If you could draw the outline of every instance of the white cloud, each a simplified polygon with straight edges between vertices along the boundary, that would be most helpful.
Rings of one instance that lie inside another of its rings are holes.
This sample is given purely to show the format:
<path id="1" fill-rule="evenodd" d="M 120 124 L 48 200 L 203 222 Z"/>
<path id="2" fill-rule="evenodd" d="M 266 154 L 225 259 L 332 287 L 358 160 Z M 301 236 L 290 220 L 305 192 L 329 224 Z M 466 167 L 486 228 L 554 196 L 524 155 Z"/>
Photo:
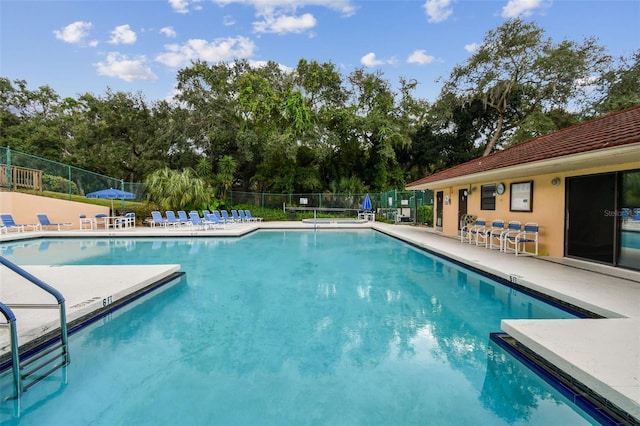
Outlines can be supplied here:
<path id="1" fill-rule="evenodd" d="M 293 13 L 299 8 L 314 6 L 323 7 L 337 11 L 347 16 L 353 15 L 356 9 L 352 4 L 351 0 L 261 0 L 212 0 L 217 4 L 221 6 L 232 4 L 242 4 L 256 8 L 256 15 L 259 16 L 266 14 L 273 14 L 280 15 L 286 12 Z"/>
<path id="2" fill-rule="evenodd" d="M 316 26 L 317 22 L 314 16 L 308 13 L 307 13 L 299 17 L 282 15 L 278 16 L 265 15 L 263 21 L 254 23 L 254 30 L 258 33 L 275 33 L 279 34 L 292 33 L 301 33 Z"/>
<path id="3" fill-rule="evenodd" d="M 160 29 L 160 33 L 161 33 L 170 38 L 175 38 L 177 35 L 176 31 L 170 26 L 166 27 L 164 27 Z"/>
<path id="4" fill-rule="evenodd" d="M 89 35 L 89 31 L 92 27 L 92 23 L 88 22 L 81 21 L 77 21 L 70 24 L 60 30 L 53 31 L 56 38 L 68 43 L 77 44 L 81 43 L 85 37 Z"/>
<path id="5" fill-rule="evenodd" d="M 135 32 L 131 30 L 129 25 L 119 25 L 111 32 L 112 36 L 108 43 L 113 44 L 132 44 L 136 42 L 137 36 Z"/>
<path id="6" fill-rule="evenodd" d="M 428 17 L 429 17 L 428 22 L 438 23 L 445 20 L 452 14 L 452 10 L 450 6 L 452 0 L 427 0 L 424 5 L 425 10 Z"/>
<path id="7" fill-rule="evenodd" d="M 141 56 L 134 59 L 130 59 L 125 55 L 116 52 L 112 52 L 107 55 L 106 61 L 93 64 L 96 66 L 98 74 L 110 77 L 115 77 L 123 80 L 129 82 L 140 80 L 151 81 L 157 80 L 157 77 L 146 64 L 146 58 Z"/>
<path id="8" fill-rule="evenodd" d="M 189 1 L 187 0 L 169 0 L 169 3 L 171 7 L 175 12 L 179 13 L 184 14 L 188 13 Z"/>
<path id="9" fill-rule="evenodd" d="M 376 57 L 375 53 L 371 52 L 362 57 L 361 60 L 361 64 L 367 67 L 373 67 L 375 66 L 384 64 L 384 61 L 383 61 L 376 59 Z"/>
<path id="10" fill-rule="evenodd" d="M 231 60 L 238 58 L 242 59 L 252 57 L 256 46 L 250 39 L 239 36 L 234 38 L 217 39 L 210 42 L 200 39 L 192 39 L 181 45 L 177 44 L 173 44 L 165 45 L 166 52 L 156 56 L 155 60 L 165 65 L 172 67 L 179 67 L 189 65 L 191 61 L 202 60 L 212 63 Z"/>
<path id="11" fill-rule="evenodd" d="M 408 57 L 407 61 L 408 63 L 423 64 L 429 64 L 434 62 L 435 61 L 435 57 L 430 55 L 427 55 L 425 50 L 416 50 Z"/>
<path id="12" fill-rule="evenodd" d="M 507 18 L 514 18 L 520 16 L 530 16 L 533 10 L 545 6 L 542 0 L 509 0 L 509 2 L 503 7 L 502 12 L 502 17 Z"/>
<path id="13" fill-rule="evenodd" d="M 234 18 L 230 15 L 225 15 L 223 18 L 223 25 L 226 26 L 231 26 L 235 25 L 236 22 Z"/>
<path id="14" fill-rule="evenodd" d="M 268 61 L 259 61 L 249 60 L 248 62 L 251 67 L 256 68 L 260 68 L 265 67 L 268 65 Z M 286 73 L 290 73 L 294 71 L 294 69 L 285 65 L 278 63 L 278 67 L 282 72 Z"/>
<path id="15" fill-rule="evenodd" d="M 472 53 L 477 51 L 480 47 L 481 46 L 477 43 L 475 43 L 465 44 L 464 48 L 466 51 Z"/>

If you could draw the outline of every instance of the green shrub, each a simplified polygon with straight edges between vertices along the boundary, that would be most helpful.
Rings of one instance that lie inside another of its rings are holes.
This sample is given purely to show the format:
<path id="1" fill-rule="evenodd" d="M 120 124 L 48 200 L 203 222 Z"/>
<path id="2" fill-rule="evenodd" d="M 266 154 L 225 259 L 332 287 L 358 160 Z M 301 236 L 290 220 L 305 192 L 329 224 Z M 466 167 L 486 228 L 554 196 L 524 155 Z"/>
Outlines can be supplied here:
<path id="1" fill-rule="evenodd" d="M 63 177 L 59 176 L 51 175 L 44 174 L 42 179 L 43 181 L 43 190 L 69 194 L 69 184 L 71 184 L 71 194 L 79 194 L 78 188 L 76 184 Z"/>
<path id="2" fill-rule="evenodd" d="M 429 205 L 419 206 L 417 209 L 417 219 L 418 223 L 427 225 L 431 226 L 433 223 L 433 206 Z"/>

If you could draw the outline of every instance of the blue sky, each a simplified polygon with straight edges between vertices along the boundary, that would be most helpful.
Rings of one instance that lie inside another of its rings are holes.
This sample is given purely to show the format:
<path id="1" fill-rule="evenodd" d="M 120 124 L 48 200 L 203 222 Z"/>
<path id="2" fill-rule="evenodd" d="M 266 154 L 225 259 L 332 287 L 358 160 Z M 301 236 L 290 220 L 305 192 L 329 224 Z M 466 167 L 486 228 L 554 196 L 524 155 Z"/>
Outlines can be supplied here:
<path id="1" fill-rule="evenodd" d="M 301 58 L 334 63 L 345 76 L 359 66 L 371 72 L 379 71 L 395 88 L 399 78 L 416 79 L 420 84 L 415 96 L 431 101 L 436 99 L 440 90 L 439 78 L 447 78 L 452 68 L 466 60 L 488 32 L 514 17 L 536 22 L 554 42 L 568 39 L 580 42 L 586 37 L 596 37 L 613 57 L 628 56 L 640 47 L 640 1 L 556 0 L 467 0 L 375 0 L 363 1 L 341 0 L 154 0 L 118 1 L 114 0 L 0 0 L 0 77 L 26 80 L 30 90 L 47 84 L 61 96 L 77 97 L 87 91 L 101 97 L 107 90 L 143 93 L 148 101 L 167 99 L 174 93 L 177 71 L 198 58 L 213 63 L 241 58 L 257 63 L 271 60 L 292 69 Z"/>

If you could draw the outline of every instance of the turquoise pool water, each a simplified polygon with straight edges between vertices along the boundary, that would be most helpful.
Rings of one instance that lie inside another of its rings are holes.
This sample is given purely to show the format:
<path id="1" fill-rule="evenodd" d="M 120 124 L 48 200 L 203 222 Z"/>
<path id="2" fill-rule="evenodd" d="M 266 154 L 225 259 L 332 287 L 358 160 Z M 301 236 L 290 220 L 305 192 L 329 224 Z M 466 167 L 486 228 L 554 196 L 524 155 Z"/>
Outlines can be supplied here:
<path id="1" fill-rule="evenodd" d="M 143 264 L 180 263 L 187 276 L 180 283 L 138 301 L 71 335 L 71 358 L 66 385 L 56 377 L 35 386 L 23 395 L 19 420 L 6 413 L 11 403 L 1 403 L 3 425 L 493 425 L 574 425 L 595 423 L 545 382 L 490 341 L 489 332 L 499 331 L 501 318 L 572 318 L 569 314 L 481 276 L 372 230 L 356 231 L 263 231 L 241 238 L 83 240 L 79 239 L 36 241 L 2 245 L 2 255 L 17 263 L 92 264 Z M 2 389 L 11 389 L 7 373 L 1 379 Z"/>

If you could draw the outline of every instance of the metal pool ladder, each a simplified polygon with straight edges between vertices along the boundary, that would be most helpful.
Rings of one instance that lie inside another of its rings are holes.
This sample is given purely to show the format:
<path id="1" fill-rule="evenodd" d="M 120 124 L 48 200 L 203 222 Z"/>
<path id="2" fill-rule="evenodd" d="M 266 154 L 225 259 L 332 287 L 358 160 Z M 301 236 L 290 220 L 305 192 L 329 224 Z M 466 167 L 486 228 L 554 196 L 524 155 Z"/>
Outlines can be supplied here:
<path id="1" fill-rule="evenodd" d="M 55 297 L 57 303 L 43 304 L 6 304 L 0 303 L 0 312 L 4 317 L 7 323 L 0 323 L 0 326 L 9 328 L 14 387 L 14 394 L 5 399 L 19 399 L 27 389 L 59 369 L 66 366 L 70 363 L 66 315 L 65 300 L 61 293 L 44 282 L 0 255 L 0 264 L 8 268 L 38 287 Z M 60 316 L 60 340 L 51 345 L 47 346 L 28 354 L 25 358 L 21 361 L 18 344 L 16 318 L 12 309 L 49 309 L 58 307 Z"/>

